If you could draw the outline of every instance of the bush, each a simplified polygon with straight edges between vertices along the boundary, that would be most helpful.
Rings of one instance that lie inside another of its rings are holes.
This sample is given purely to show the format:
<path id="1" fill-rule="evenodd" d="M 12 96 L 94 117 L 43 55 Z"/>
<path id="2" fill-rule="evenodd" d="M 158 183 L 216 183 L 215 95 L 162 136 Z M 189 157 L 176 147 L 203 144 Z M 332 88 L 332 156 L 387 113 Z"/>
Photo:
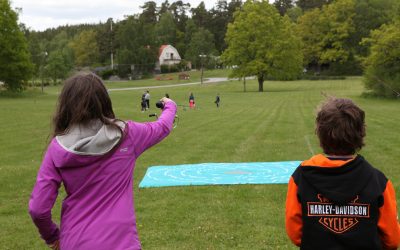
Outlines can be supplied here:
<path id="1" fill-rule="evenodd" d="M 361 76 L 363 72 L 363 71 L 360 65 L 360 62 L 356 61 L 354 58 L 350 58 L 347 62 L 344 63 L 334 62 L 329 65 L 329 69 L 325 72 L 326 75 L 335 76 L 346 76 L 344 75 L 351 76 Z"/>
<path id="2" fill-rule="evenodd" d="M 177 63 L 177 67 L 180 72 L 185 71 L 187 71 L 191 69 L 188 66 L 188 61 L 187 61 L 183 59 L 182 59 L 178 65 Z"/>
<path id="3" fill-rule="evenodd" d="M 160 68 L 161 73 L 168 73 L 169 71 L 169 66 L 167 65 L 161 65 Z"/>
<path id="4" fill-rule="evenodd" d="M 98 72 L 99 76 L 104 80 L 108 80 L 112 75 L 116 75 L 117 74 L 117 70 L 111 69 L 108 69 Z"/>
<path id="5" fill-rule="evenodd" d="M 150 72 L 144 72 L 142 76 L 142 79 L 149 79 L 153 77 L 153 74 Z"/>
<path id="6" fill-rule="evenodd" d="M 117 75 L 121 78 L 127 78 L 127 76 L 131 73 L 131 69 L 130 65 L 118 65 L 117 68 Z"/>
<path id="7" fill-rule="evenodd" d="M 322 75 L 312 75 L 306 74 L 301 77 L 302 80 L 343 80 L 347 78 L 344 76 L 338 76 Z"/>
<path id="8" fill-rule="evenodd" d="M 179 70 L 178 66 L 176 65 L 161 65 L 161 73 L 169 73 L 178 72 Z"/>

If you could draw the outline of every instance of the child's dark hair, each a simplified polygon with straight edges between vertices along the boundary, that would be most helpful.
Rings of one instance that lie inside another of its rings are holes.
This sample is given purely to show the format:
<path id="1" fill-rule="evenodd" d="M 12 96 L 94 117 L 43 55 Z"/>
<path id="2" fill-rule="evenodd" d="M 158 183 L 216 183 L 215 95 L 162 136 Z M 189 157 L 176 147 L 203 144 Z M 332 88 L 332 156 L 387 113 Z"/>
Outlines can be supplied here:
<path id="1" fill-rule="evenodd" d="M 111 100 L 102 80 L 96 75 L 92 73 L 80 73 L 65 80 L 64 85 L 58 100 L 58 105 L 53 120 L 54 131 L 53 132 L 53 137 L 67 133 L 72 125 L 85 124 L 93 120 L 100 120 L 103 124 L 110 125 L 120 130 L 123 136 L 123 130 L 116 124 L 115 115 L 112 108 Z"/>
<path id="2" fill-rule="evenodd" d="M 321 107 L 316 118 L 316 132 L 319 138 L 320 144 L 325 154 L 336 155 L 350 155 L 355 153 L 361 149 L 364 145 L 364 138 L 366 134 L 365 129 L 365 113 L 349 99 L 329 98 Z"/>

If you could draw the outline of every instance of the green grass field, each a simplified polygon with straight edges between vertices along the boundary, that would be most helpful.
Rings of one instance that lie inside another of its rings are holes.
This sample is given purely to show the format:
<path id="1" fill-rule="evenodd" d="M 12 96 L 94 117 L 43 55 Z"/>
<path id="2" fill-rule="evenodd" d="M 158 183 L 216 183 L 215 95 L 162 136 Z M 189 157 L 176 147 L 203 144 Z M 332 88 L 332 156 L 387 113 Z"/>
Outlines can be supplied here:
<path id="1" fill-rule="evenodd" d="M 155 97 L 161 97 L 167 92 L 178 104 L 187 105 L 189 92 L 194 92 L 198 110 L 178 110 L 180 122 L 168 138 L 142 155 L 136 164 L 134 189 L 138 231 L 144 249 L 293 249 L 285 233 L 284 220 L 286 185 L 239 185 L 138 189 L 138 185 L 150 165 L 213 162 L 234 162 L 303 160 L 320 151 L 314 132 L 314 120 L 316 107 L 324 98 L 321 92 L 339 97 L 350 97 L 366 112 L 367 128 L 366 146 L 361 153 L 376 167 L 382 170 L 393 182 L 399 198 L 400 190 L 400 167 L 398 161 L 400 153 L 400 101 L 360 97 L 364 90 L 360 78 L 349 78 L 345 80 L 322 81 L 265 82 L 265 92 L 258 93 L 256 80 L 248 81 L 248 92 L 244 93 L 242 83 L 237 81 L 199 86 L 152 89 L 151 112 L 155 112 Z M 52 114 L 55 109 L 58 87 L 47 88 L 45 95 L 37 91 L 27 93 L 19 97 L 0 97 L 0 202 L 0 249 L 46 249 L 28 214 L 28 201 L 48 139 Z M 141 113 L 139 105 L 142 90 L 110 92 L 115 112 L 119 118 L 140 121 L 151 121 L 147 113 Z M 65 193 L 61 189 L 58 201 L 53 211 L 55 220 L 59 220 L 60 204 Z M 217 93 L 221 95 L 221 108 L 217 109 L 213 102 Z M 137 82 L 117 83 L 118 87 L 139 86 Z M 159 85 L 155 81 L 147 80 L 148 84 Z M 219 76 L 223 73 L 213 72 Z"/>

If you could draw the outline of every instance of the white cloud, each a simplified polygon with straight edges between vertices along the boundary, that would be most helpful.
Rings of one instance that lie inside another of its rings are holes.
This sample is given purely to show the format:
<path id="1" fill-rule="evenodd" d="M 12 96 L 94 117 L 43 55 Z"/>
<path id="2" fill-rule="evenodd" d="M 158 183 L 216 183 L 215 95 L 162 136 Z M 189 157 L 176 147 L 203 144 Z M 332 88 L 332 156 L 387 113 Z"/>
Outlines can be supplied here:
<path id="1" fill-rule="evenodd" d="M 22 8 L 22 12 L 20 15 L 20 22 L 35 30 L 43 30 L 47 28 L 55 27 L 68 24 L 93 23 L 97 23 L 101 21 L 105 21 L 110 17 L 116 20 L 120 20 L 124 18 L 125 15 L 130 15 L 142 12 L 141 11 L 140 7 L 146 1 L 144 0 L 139 1 L 121 0 L 38 0 L 12 0 L 12 6 L 15 8 Z M 212 8 L 217 0 L 206 0 L 205 3 L 207 9 Z M 196 7 L 202 0 L 187 0 L 186 2 L 190 3 L 192 7 Z M 161 0 L 154 1 L 159 5 L 165 1 Z"/>

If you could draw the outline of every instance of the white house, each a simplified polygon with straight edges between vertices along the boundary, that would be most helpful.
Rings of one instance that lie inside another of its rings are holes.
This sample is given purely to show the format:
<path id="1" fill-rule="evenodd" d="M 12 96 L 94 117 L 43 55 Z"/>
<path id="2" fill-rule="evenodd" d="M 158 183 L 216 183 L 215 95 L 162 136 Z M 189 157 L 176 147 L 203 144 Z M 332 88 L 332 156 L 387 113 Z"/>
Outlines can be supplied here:
<path id="1" fill-rule="evenodd" d="M 161 69 L 161 65 L 172 65 L 179 64 L 181 60 L 181 58 L 177 50 L 173 46 L 169 45 L 162 45 L 159 49 L 159 59 L 157 63 L 156 64 L 156 70 L 160 70 Z"/>

